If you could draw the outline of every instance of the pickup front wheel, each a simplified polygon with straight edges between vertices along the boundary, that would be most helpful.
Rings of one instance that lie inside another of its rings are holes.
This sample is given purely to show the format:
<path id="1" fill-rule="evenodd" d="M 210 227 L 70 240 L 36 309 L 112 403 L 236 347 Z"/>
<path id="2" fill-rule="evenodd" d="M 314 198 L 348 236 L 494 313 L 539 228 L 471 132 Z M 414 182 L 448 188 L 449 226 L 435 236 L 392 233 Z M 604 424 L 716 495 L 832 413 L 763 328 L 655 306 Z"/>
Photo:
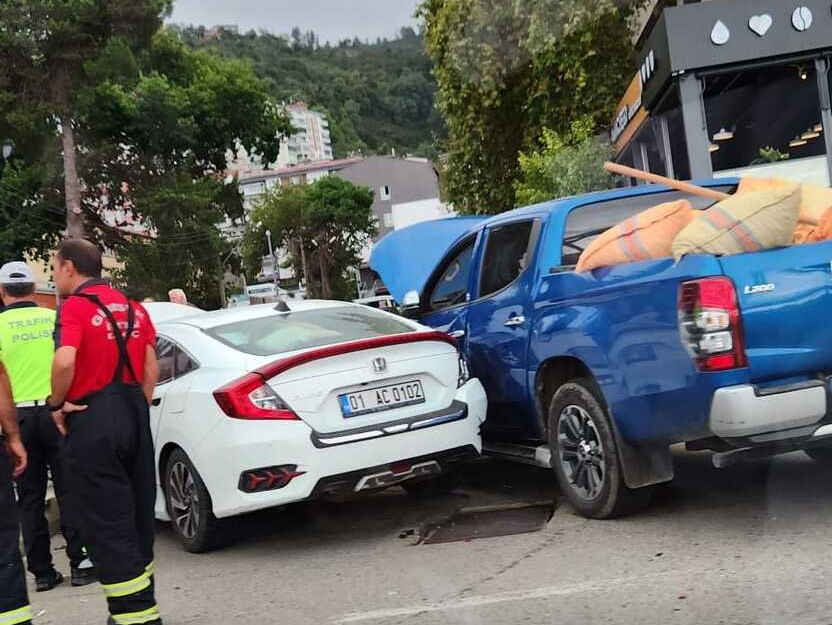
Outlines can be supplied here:
<path id="1" fill-rule="evenodd" d="M 561 489 L 573 507 L 583 516 L 599 519 L 613 518 L 634 512 L 649 505 L 652 488 L 630 489 L 625 485 L 610 419 L 594 380 L 582 378 L 573 380 L 559 388 L 551 400 L 548 417 L 548 427 L 553 469 Z"/>

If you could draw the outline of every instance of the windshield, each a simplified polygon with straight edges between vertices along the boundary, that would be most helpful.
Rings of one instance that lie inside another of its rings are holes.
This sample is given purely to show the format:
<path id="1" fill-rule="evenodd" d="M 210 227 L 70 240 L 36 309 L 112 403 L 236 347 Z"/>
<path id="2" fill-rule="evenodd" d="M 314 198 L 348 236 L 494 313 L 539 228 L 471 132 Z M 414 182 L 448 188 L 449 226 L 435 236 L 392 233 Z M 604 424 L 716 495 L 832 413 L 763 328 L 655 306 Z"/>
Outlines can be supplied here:
<path id="1" fill-rule="evenodd" d="M 393 316 L 375 312 L 372 308 L 344 307 L 323 310 L 278 314 L 228 324 L 204 330 L 206 334 L 239 351 L 256 356 L 269 356 L 344 342 L 415 331 L 412 327 Z"/>

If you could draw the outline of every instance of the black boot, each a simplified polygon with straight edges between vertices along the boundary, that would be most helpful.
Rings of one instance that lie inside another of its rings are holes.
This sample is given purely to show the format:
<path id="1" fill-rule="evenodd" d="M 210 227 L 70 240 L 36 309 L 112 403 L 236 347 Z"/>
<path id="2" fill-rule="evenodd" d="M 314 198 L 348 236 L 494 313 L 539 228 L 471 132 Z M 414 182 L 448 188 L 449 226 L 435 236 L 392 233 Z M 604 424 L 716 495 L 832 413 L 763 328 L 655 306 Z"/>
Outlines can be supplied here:
<path id="1" fill-rule="evenodd" d="M 82 587 L 97 582 L 97 576 L 95 567 L 83 568 L 72 566 L 71 569 L 71 586 L 76 587 Z"/>
<path id="2" fill-rule="evenodd" d="M 63 575 L 59 572 L 53 569 L 48 575 L 36 576 L 36 592 L 43 592 L 51 590 L 63 583 L 64 579 Z"/>

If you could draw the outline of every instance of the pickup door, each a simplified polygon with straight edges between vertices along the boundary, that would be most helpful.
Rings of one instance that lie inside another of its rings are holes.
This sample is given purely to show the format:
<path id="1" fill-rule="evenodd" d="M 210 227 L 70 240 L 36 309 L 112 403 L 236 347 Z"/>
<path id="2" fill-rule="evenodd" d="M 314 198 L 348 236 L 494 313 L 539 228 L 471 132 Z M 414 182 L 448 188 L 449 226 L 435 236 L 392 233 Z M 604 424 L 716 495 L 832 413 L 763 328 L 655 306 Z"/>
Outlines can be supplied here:
<path id="1" fill-rule="evenodd" d="M 734 281 L 739 298 L 751 381 L 757 383 L 802 376 L 813 377 L 823 373 L 832 373 L 832 324 L 829 317 L 832 312 L 832 243 L 827 242 L 723 257 L 720 260 L 726 274 Z"/>
<path id="2" fill-rule="evenodd" d="M 486 437 L 520 441 L 540 435 L 535 429 L 528 396 L 527 373 L 529 330 L 532 311 L 530 292 L 533 272 L 526 269 L 533 266 L 533 256 L 541 221 L 532 216 L 504 220 L 464 239 L 451 250 L 428 283 L 422 299 L 423 310 L 422 323 L 443 330 L 458 338 L 467 356 L 471 374 L 480 379 L 487 391 L 489 402 L 489 411 L 484 433 Z"/>
<path id="3" fill-rule="evenodd" d="M 535 429 L 535 420 L 528 391 L 528 357 L 529 337 L 533 314 L 531 291 L 534 273 L 530 268 L 534 266 L 534 253 L 540 227 L 540 219 L 524 219 L 498 223 L 486 229 L 481 247 L 481 260 L 474 277 L 475 298 L 468 309 L 468 360 L 471 373 L 480 379 L 487 391 L 489 402 L 489 411 L 483 434 L 487 438 L 513 442 L 522 442 L 543 434 Z"/>

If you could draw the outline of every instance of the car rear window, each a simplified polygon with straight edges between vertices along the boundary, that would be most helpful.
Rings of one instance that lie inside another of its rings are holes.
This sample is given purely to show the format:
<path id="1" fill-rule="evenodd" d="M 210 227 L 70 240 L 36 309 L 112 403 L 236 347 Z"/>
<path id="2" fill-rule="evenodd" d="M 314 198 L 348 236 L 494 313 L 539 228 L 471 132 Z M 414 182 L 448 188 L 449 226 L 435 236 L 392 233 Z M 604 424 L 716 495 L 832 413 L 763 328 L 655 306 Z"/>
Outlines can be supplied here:
<path id="1" fill-rule="evenodd" d="M 350 341 L 402 333 L 412 332 L 413 328 L 395 317 L 364 307 L 346 307 L 270 315 L 266 317 L 245 320 L 211 328 L 204 330 L 209 336 L 241 352 L 259 356 L 267 356 Z"/>

